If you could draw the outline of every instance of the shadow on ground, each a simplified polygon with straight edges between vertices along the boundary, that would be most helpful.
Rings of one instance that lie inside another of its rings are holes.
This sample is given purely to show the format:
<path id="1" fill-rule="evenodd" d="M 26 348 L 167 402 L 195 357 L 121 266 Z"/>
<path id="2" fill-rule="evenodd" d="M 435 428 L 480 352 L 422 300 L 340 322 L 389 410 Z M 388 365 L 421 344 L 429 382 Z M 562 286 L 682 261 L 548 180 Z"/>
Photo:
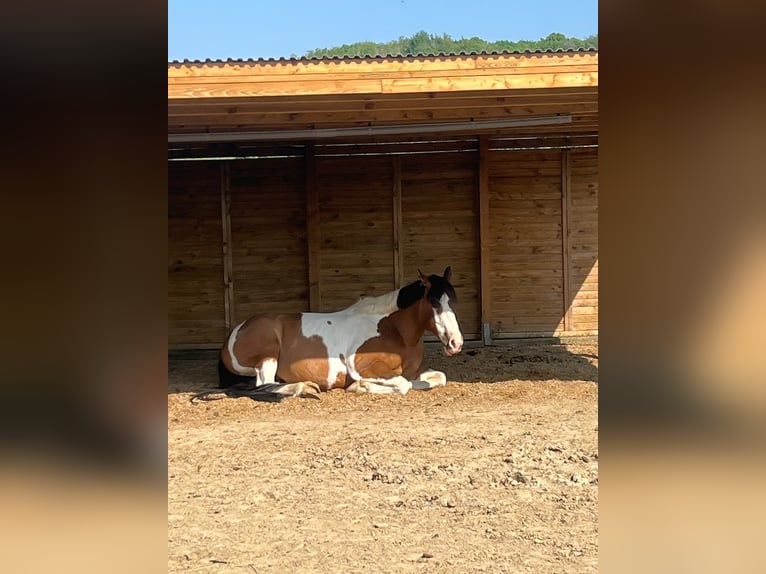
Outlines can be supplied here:
<path id="1" fill-rule="evenodd" d="M 572 342 L 563 343 L 556 339 L 524 340 L 500 341 L 492 346 L 484 346 L 480 343 L 467 343 L 459 356 L 445 357 L 440 344 L 426 343 L 424 366 L 445 372 L 449 382 L 471 383 L 475 382 L 492 383 L 515 380 L 534 381 L 545 381 L 549 380 L 598 382 L 598 343 L 594 341 Z M 218 350 L 206 351 L 170 351 L 168 359 L 169 394 L 182 393 L 194 393 L 217 387 L 217 372 Z"/>

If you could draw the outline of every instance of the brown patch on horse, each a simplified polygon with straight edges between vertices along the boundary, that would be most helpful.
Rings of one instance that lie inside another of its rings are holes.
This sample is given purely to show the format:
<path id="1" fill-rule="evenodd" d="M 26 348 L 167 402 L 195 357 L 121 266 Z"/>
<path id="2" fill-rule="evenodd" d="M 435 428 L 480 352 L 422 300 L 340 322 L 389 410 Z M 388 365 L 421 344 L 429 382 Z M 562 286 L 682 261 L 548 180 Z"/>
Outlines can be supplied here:
<path id="1" fill-rule="evenodd" d="M 329 371 L 328 350 L 320 336 L 305 337 L 302 331 L 301 314 L 288 315 L 283 319 L 282 348 L 279 357 L 277 376 L 282 380 L 289 383 L 309 381 L 316 383 L 324 391 L 330 388 L 328 377 Z M 345 383 L 345 372 L 341 381 Z"/>
<path id="2" fill-rule="evenodd" d="M 277 379 L 289 383 L 311 381 L 317 383 L 323 391 L 328 389 L 327 378 L 329 372 L 328 351 L 321 338 L 316 336 L 307 339 L 301 332 L 301 314 L 262 314 L 251 318 L 239 329 L 233 349 L 236 358 L 240 365 L 253 368 L 260 368 L 264 360 L 277 359 Z M 238 373 L 233 367 L 231 357 L 228 351 L 228 337 L 227 342 L 222 348 L 221 357 L 226 368 L 233 373 Z M 334 383 L 345 385 L 345 373 Z"/>
<path id="3" fill-rule="evenodd" d="M 414 379 L 420 374 L 424 352 L 422 337 L 423 329 L 435 330 L 429 304 L 424 297 L 411 307 L 397 311 L 382 319 L 378 324 L 379 336 L 370 339 L 360 346 L 355 355 L 355 367 L 361 376 L 367 378 L 391 378 L 401 375 L 408 379 Z"/>
<path id="4" fill-rule="evenodd" d="M 233 346 L 233 352 L 238 363 L 244 367 L 255 368 L 260 368 L 264 360 L 277 358 L 279 352 L 281 321 L 281 316 L 276 314 L 265 314 L 249 318 L 239 330 Z M 226 369 L 233 373 L 240 374 L 233 366 L 232 358 L 229 352 L 229 334 L 221 351 L 221 358 Z"/>

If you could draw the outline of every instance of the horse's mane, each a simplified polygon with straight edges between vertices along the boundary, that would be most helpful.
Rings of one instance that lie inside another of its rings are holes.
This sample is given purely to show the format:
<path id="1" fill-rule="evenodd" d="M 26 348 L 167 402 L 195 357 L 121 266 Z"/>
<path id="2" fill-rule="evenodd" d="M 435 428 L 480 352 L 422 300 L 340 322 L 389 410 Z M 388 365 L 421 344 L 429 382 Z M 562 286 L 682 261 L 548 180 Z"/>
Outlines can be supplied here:
<path id="1" fill-rule="evenodd" d="M 397 301 L 399 290 L 397 290 L 378 296 L 374 296 L 364 297 L 346 309 L 349 311 L 360 314 L 370 314 L 387 315 L 398 310 Z"/>
<path id="2" fill-rule="evenodd" d="M 420 281 L 416 281 L 406 286 L 379 296 L 375 296 L 363 297 L 345 310 L 360 314 L 370 314 L 387 315 L 410 306 L 423 296 L 425 288 Z"/>

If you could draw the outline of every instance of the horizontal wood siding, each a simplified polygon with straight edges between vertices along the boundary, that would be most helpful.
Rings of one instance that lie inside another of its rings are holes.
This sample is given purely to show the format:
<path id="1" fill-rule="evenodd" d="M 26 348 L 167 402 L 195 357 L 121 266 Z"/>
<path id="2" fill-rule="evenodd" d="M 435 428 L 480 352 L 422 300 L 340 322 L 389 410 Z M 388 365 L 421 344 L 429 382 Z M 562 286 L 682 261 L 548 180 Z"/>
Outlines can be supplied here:
<path id="1" fill-rule="evenodd" d="M 307 186 L 315 185 L 317 210 L 314 234 L 318 310 L 332 311 L 347 307 L 363 295 L 379 295 L 395 289 L 397 272 L 405 285 L 417 279 L 417 268 L 429 274 L 442 273 L 447 265 L 453 266 L 453 282 L 459 297 L 458 318 L 466 339 L 481 339 L 481 282 L 479 236 L 479 154 L 475 145 L 470 149 L 431 153 L 391 155 L 327 155 L 333 146 L 317 146 L 314 176 L 309 174 L 303 157 L 276 158 L 229 162 L 232 276 L 232 316 L 234 323 L 261 311 L 309 311 L 309 235 Z M 562 151 L 554 150 L 505 151 L 491 141 L 487 155 L 488 176 L 489 320 L 492 337 L 598 333 L 598 148 L 569 150 L 569 198 L 562 203 Z M 169 339 L 171 346 L 220 345 L 225 333 L 223 228 L 222 223 L 222 171 L 219 162 L 170 162 L 169 167 L 169 292 Z M 564 331 L 564 262 L 567 266 L 569 293 L 572 299 L 569 329 Z M 562 204 L 567 206 L 568 241 L 562 238 Z"/>
<path id="2" fill-rule="evenodd" d="M 222 340 L 225 334 L 221 204 L 221 174 L 218 163 L 202 162 L 169 163 L 168 170 L 168 336 L 170 344 L 189 345 L 204 344 Z"/>
<path id="3" fill-rule="evenodd" d="M 588 150 L 572 150 L 571 157 L 570 251 L 571 265 L 571 277 L 573 298 L 572 317 L 572 330 L 577 331 L 596 331 L 598 327 L 598 161 L 597 148 Z"/>
<path id="4" fill-rule="evenodd" d="M 363 295 L 378 295 L 394 290 L 393 229 L 393 167 L 391 157 L 316 157 L 316 174 L 318 191 L 320 233 L 320 311 L 334 311 L 344 308 L 358 300 Z"/>
<path id="5" fill-rule="evenodd" d="M 407 156 L 402 157 L 402 243 L 405 284 L 417 280 L 417 268 L 428 274 L 442 274 L 447 265 L 451 266 L 453 271 L 452 281 L 458 296 L 457 316 L 465 338 L 479 338 L 481 330 L 480 326 L 478 226 L 478 166 L 476 153 L 450 153 Z"/>
<path id="6" fill-rule="evenodd" d="M 234 323 L 260 312 L 292 312 L 308 310 L 308 269 L 306 243 L 306 213 L 304 189 L 304 166 L 302 158 L 289 158 L 231 162 L 230 175 L 233 279 L 234 283 Z"/>
<path id="7" fill-rule="evenodd" d="M 561 151 L 490 151 L 489 162 L 490 261 L 491 271 L 491 331 L 497 336 L 527 333 L 552 334 L 563 329 L 563 276 L 561 210 Z"/>

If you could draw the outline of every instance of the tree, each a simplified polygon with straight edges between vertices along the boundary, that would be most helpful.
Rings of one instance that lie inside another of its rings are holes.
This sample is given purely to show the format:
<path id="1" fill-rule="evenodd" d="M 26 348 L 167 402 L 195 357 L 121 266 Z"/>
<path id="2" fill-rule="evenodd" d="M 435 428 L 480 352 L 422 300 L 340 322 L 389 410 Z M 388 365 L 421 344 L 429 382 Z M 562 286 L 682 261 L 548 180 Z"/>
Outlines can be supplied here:
<path id="1" fill-rule="evenodd" d="M 377 43 L 366 41 L 336 47 L 311 50 L 304 55 L 309 58 L 363 56 L 404 56 L 469 53 L 476 52 L 501 52 L 547 50 L 570 50 L 584 48 L 598 48 L 598 34 L 588 36 L 584 39 L 569 37 L 557 32 L 551 33 L 547 37 L 534 41 L 525 40 L 515 41 L 502 40 L 494 42 L 489 42 L 477 37 L 454 39 L 446 34 L 440 36 L 430 34 L 425 31 L 420 31 L 409 37 L 402 37 L 386 43 Z"/>

